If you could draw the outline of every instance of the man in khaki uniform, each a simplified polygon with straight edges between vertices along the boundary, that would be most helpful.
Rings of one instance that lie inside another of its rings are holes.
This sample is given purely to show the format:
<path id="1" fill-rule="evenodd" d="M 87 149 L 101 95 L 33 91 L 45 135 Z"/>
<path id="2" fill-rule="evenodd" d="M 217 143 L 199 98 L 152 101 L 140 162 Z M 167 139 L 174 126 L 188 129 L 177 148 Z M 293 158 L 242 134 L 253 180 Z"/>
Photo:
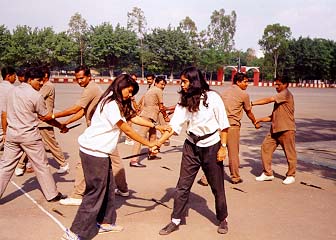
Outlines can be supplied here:
<path id="1" fill-rule="evenodd" d="M 275 96 L 265 98 L 251 102 L 252 106 L 266 104 L 274 102 L 274 107 L 271 115 L 263 118 L 257 119 L 256 122 L 272 122 L 270 131 L 266 136 L 261 147 L 261 155 L 263 167 L 263 172 L 260 176 L 256 177 L 256 181 L 269 181 L 274 179 L 273 172 L 271 166 L 273 153 L 279 144 L 281 145 L 285 153 L 288 165 L 288 170 L 283 184 L 291 184 L 295 182 L 295 177 L 297 162 L 297 156 L 295 146 L 295 131 L 296 131 L 294 115 L 294 98 L 292 94 L 288 89 L 288 81 L 283 78 L 276 78 L 275 82 L 275 86 L 277 93 Z"/>
<path id="2" fill-rule="evenodd" d="M 74 115 L 63 123 L 67 125 L 79 119 L 84 116 L 88 127 L 90 124 L 90 114 L 98 102 L 102 94 L 102 91 L 98 84 L 91 80 L 91 76 L 89 67 L 84 66 L 80 66 L 75 69 L 75 76 L 76 80 L 80 86 L 84 88 L 84 89 L 80 98 L 76 103 L 76 104 L 61 112 L 56 113 L 52 116 L 55 118 L 69 116 Z M 117 148 L 110 156 L 112 164 L 113 175 L 114 175 L 117 188 L 116 193 L 120 195 L 125 197 L 129 195 L 127 182 L 126 181 L 125 171 L 120 158 Z M 83 195 L 85 190 L 85 181 L 82 166 L 79 160 L 76 165 L 76 172 L 74 188 L 72 193 L 70 197 L 59 202 L 63 205 L 80 205 L 82 200 Z"/>
<path id="3" fill-rule="evenodd" d="M 163 103 L 163 90 L 166 84 L 167 83 L 165 79 L 161 77 L 157 77 L 155 80 L 155 85 L 148 90 L 144 96 L 142 111 L 141 110 L 140 117 L 141 117 L 152 122 L 157 123 L 160 111 L 164 116 L 165 120 L 169 122 L 169 118 L 165 110 Z M 143 126 L 140 126 L 139 131 L 139 135 L 146 137 L 147 133 L 149 134 L 149 141 L 156 141 L 156 129 Z M 133 157 L 130 161 L 130 167 L 146 167 L 146 165 L 140 163 L 138 157 Z M 141 149 L 141 145 L 139 142 L 135 142 L 132 152 L 133 155 L 139 154 Z M 149 155 L 147 159 L 154 159 L 159 157 L 153 155 Z"/>
<path id="4" fill-rule="evenodd" d="M 257 130 L 260 126 L 256 121 L 255 117 L 251 110 L 250 98 L 246 91 L 248 84 L 248 79 L 245 73 L 237 73 L 234 78 L 233 85 L 224 91 L 221 96 L 223 100 L 230 125 L 230 128 L 228 129 L 227 148 L 228 152 L 230 175 L 232 184 L 238 184 L 244 182 L 240 176 L 239 171 L 240 161 L 239 156 L 240 134 L 241 120 L 243 116 L 243 109 Z M 202 185 L 208 185 L 204 175 L 204 177 L 197 182 Z"/>
<path id="5" fill-rule="evenodd" d="M 60 164 L 60 168 L 56 172 L 60 174 L 65 173 L 69 170 L 69 165 L 66 161 L 63 152 L 56 139 L 53 127 L 45 122 L 41 121 L 38 127 L 41 135 L 42 136 L 42 140 L 45 145 L 50 151 L 54 157 L 56 161 Z M 55 100 L 55 88 L 53 84 L 49 81 L 50 75 L 50 69 L 46 67 L 41 70 L 44 72 L 43 85 L 39 92 L 43 97 L 45 101 L 47 108 L 49 112 L 53 113 L 54 106 Z M 28 161 L 26 157 L 24 161 L 22 158 L 19 163 L 15 172 L 23 174 L 26 162 Z M 21 169 L 21 171 L 18 170 Z"/>
<path id="6" fill-rule="evenodd" d="M 46 154 L 38 127 L 39 121 L 38 117 L 59 128 L 64 132 L 67 131 L 66 127 L 55 120 L 51 120 L 51 113 L 49 113 L 42 95 L 38 92 L 43 84 L 43 74 L 41 70 L 37 68 L 32 68 L 27 71 L 26 76 L 28 83 L 23 83 L 15 88 L 9 93 L 5 109 L 7 122 L 5 147 L 4 148 L 4 153 L 0 162 L 0 198 L 4 192 L 18 162 L 23 150 L 30 159 L 38 181 L 45 197 L 48 201 L 57 201 L 66 197 L 57 191 L 55 182 L 49 170 L 48 163 L 46 160 Z"/>

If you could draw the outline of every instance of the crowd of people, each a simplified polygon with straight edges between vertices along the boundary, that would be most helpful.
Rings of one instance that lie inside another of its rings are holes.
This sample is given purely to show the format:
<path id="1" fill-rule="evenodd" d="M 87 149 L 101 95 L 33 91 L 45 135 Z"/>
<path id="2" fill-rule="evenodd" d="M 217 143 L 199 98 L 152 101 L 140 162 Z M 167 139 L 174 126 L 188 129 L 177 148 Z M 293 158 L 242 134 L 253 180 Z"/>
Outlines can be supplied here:
<path id="1" fill-rule="evenodd" d="M 230 175 L 232 185 L 244 182 L 239 173 L 240 160 L 239 155 L 240 130 L 243 110 L 256 129 L 260 128 L 260 122 L 272 122 L 271 127 L 261 146 L 261 156 L 263 171 L 256 181 L 270 181 L 274 179 L 272 168 L 272 155 L 278 145 L 282 146 L 289 165 L 284 184 L 294 184 L 297 161 L 295 146 L 294 97 L 288 89 L 288 82 L 282 78 L 275 78 L 276 95 L 270 97 L 252 101 L 247 93 L 248 79 L 245 73 L 236 73 L 232 86 L 219 93 L 210 89 L 201 71 L 195 67 L 187 67 L 180 73 L 181 87 L 178 93 L 180 97 L 176 105 L 168 107 L 164 105 L 163 91 L 167 83 L 165 79 L 151 74 L 146 76 L 148 89 L 137 103 L 134 96 L 140 91 L 135 75 L 125 73 L 116 77 L 104 93 L 91 78 L 90 69 L 86 66 L 78 66 L 75 70 L 75 80 L 83 90 L 81 96 L 73 105 L 62 111 L 54 112 L 55 96 L 55 88 L 49 80 L 51 71 L 45 67 L 35 67 L 16 72 L 13 67 L 4 67 L 1 71 L 3 81 L 0 82 L 0 111 L 1 115 L 0 138 L 0 147 L 3 151 L 0 161 L 0 199 L 13 175 L 21 176 L 30 168 L 35 173 L 47 202 L 58 202 L 63 205 L 80 206 L 70 228 L 62 236 L 63 240 L 91 239 L 99 233 L 123 231 L 123 227 L 116 224 L 115 194 L 128 198 L 129 192 L 125 171 L 117 147 L 121 132 L 127 136 L 127 144 L 134 143 L 129 167 L 146 168 L 138 159 L 142 144 L 148 148 L 148 160 L 159 159 L 158 153 L 161 146 L 167 143 L 172 135 L 179 135 L 187 122 L 186 130 L 187 135 L 183 145 L 179 178 L 175 190 L 174 205 L 170 223 L 159 231 L 159 235 L 167 235 L 177 230 L 186 215 L 187 205 L 191 189 L 200 167 L 205 174 L 197 182 L 204 186 L 209 185 L 214 196 L 216 215 L 218 222 L 217 232 L 222 235 L 228 232 L 228 211 L 225 194 L 223 161 L 228 157 Z M 60 128 L 61 133 L 67 134 L 67 126 L 85 116 L 87 127 L 78 139 L 79 147 L 79 158 L 76 164 L 75 181 L 73 190 L 69 197 L 59 192 L 50 171 L 46 151 L 50 151 L 59 165 L 58 174 L 66 174 L 69 170 L 69 165 L 55 136 L 54 127 Z M 252 106 L 274 103 L 274 107 L 270 116 L 258 118 L 253 115 Z M 21 84 L 13 86 L 17 76 Z M 56 119 L 70 116 L 61 122 Z M 134 130 L 134 124 L 140 126 Z M 159 138 L 157 132 L 161 134 Z"/>

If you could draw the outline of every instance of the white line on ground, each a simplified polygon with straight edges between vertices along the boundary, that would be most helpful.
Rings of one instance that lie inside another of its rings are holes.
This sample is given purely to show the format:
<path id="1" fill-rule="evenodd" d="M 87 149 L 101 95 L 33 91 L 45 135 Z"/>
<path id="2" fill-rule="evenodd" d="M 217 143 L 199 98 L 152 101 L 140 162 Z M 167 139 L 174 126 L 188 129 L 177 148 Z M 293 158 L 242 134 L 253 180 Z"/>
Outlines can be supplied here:
<path id="1" fill-rule="evenodd" d="M 9 181 L 19 190 L 29 199 L 43 212 L 53 220 L 64 232 L 66 229 L 66 227 L 56 218 L 46 210 L 39 204 L 27 193 L 19 186 L 13 181 Z"/>

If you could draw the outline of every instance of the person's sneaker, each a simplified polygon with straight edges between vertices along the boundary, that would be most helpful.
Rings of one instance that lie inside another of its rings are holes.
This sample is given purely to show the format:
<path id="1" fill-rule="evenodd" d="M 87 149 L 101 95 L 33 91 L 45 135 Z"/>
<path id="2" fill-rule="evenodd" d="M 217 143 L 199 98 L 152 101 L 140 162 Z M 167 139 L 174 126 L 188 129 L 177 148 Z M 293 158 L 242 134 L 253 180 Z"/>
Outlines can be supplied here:
<path id="1" fill-rule="evenodd" d="M 265 175 L 265 173 L 262 173 L 260 176 L 256 177 L 256 181 L 270 181 L 274 179 L 274 176 L 273 175 L 269 176 Z"/>
<path id="2" fill-rule="evenodd" d="M 222 223 L 221 221 L 218 227 L 217 232 L 221 234 L 226 234 L 228 231 L 228 224 L 226 220 L 226 219 L 222 221 Z"/>
<path id="3" fill-rule="evenodd" d="M 130 161 L 130 165 L 129 163 L 130 167 L 144 168 L 147 166 L 138 162 L 133 162 L 135 163 L 131 162 Z"/>
<path id="4" fill-rule="evenodd" d="M 161 157 L 154 155 L 148 155 L 147 158 L 149 160 L 158 160 L 163 159 Z"/>
<path id="5" fill-rule="evenodd" d="M 208 183 L 204 181 L 203 182 L 203 178 L 200 179 L 196 182 L 200 185 L 204 186 L 208 186 Z"/>
<path id="6" fill-rule="evenodd" d="M 120 190 L 116 188 L 115 190 L 115 194 L 123 197 L 128 197 L 130 195 L 129 191 L 123 192 Z"/>
<path id="7" fill-rule="evenodd" d="M 61 239 L 62 240 L 80 240 L 80 237 L 79 236 L 68 229 L 67 228 Z"/>
<path id="8" fill-rule="evenodd" d="M 62 199 L 58 202 L 62 205 L 73 206 L 77 206 L 81 205 L 82 201 L 82 199 L 73 198 L 69 197 L 69 198 Z"/>
<path id="9" fill-rule="evenodd" d="M 69 168 L 69 163 L 67 163 L 63 166 L 59 166 L 61 167 L 56 171 L 58 174 L 62 174 L 68 172 L 70 167 Z"/>
<path id="10" fill-rule="evenodd" d="M 287 176 L 285 180 L 284 179 L 283 184 L 284 184 L 288 185 L 294 183 L 295 181 L 295 177 L 291 176 Z"/>
<path id="11" fill-rule="evenodd" d="M 57 202 L 63 199 L 66 199 L 67 197 L 67 195 L 63 195 L 62 193 L 58 192 L 58 194 L 53 198 L 49 200 L 46 201 L 51 202 Z"/>
<path id="12" fill-rule="evenodd" d="M 109 233 L 115 232 L 119 232 L 123 231 L 124 228 L 121 226 L 113 224 L 101 224 L 97 223 L 97 227 L 99 228 L 98 234 Z"/>
<path id="13" fill-rule="evenodd" d="M 15 175 L 18 176 L 23 176 L 23 175 L 25 171 L 25 169 L 21 168 L 16 168 L 15 171 Z"/>
<path id="14" fill-rule="evenodd" d="M 132 140 L 127 140 L 126 138 L 125 143 L 127 145 L 134 145 L 134 141 Z"/>
<path id="15" fill-rule="evenodd" d="M 164 228 L 160 230 L 159 234 L 162 235 L 167 235 L 173 232 L 174 231 L 178 230 L 179 226 L 172 222 L 169 223 L 169 224 L 164 227 Z"/>

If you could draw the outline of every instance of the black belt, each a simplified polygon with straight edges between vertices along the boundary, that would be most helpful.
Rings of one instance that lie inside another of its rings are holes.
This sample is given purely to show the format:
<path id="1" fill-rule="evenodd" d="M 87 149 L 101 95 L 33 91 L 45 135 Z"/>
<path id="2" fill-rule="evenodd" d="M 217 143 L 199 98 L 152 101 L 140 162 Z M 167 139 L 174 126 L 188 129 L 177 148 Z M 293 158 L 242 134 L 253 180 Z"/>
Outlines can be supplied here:
<path id="1" fill-rule="evenodd" d="M 197 144 L 198 141 L 203 140 L 211 136 L 217 132 L 217 130 L 211 133 L 207 134 L 206 134 L 202 136 L 198 136 L 191 132 L 187 132 L 187 133 L 191 138 L 193 140 L 194 144 Z"/>

